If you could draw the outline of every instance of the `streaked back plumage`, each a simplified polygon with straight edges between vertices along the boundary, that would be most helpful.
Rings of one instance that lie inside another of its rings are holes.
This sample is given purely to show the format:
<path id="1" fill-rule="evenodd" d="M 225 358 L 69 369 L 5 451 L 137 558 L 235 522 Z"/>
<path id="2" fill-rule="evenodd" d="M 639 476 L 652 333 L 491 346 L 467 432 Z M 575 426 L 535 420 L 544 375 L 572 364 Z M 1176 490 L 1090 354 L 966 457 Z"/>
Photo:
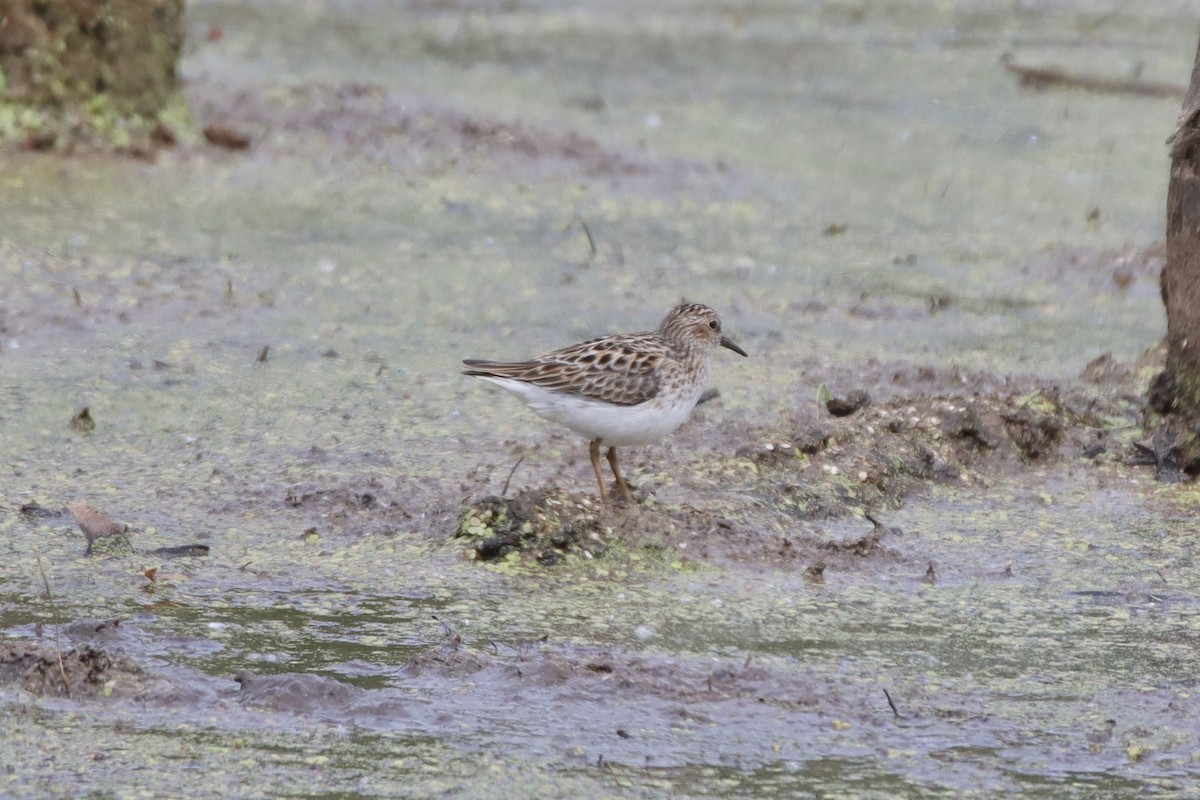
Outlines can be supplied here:
<path id="1" fill-rule="evenodd" d="M 528 361 L 518 362 L 500 362 L 468 359 L 464 361 L 466 375 L 505 378 L 526 382 L 550 390 L 572 393 L 618 405 L 635 405 L 649 400 L 658 394 L 661 382 L 658 369 L 668 350 L 654 333 L 636 333 L 597 338 L 557 350 Z"/>

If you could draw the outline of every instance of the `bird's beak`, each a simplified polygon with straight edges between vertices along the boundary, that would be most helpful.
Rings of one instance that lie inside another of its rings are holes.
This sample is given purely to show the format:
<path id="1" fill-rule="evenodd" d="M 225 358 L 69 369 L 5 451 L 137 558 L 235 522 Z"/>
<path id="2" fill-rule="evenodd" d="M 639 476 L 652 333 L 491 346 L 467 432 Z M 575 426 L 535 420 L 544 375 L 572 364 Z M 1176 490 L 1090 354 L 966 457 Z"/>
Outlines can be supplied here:
<path id="1" fill-rule="evenodd" d="M 737 353 L 744 357 L 748 357 L 748 355 L 744 350 L 731 340 L 728 337 L 722 336 L 720 341 L 720 345 Z"/>

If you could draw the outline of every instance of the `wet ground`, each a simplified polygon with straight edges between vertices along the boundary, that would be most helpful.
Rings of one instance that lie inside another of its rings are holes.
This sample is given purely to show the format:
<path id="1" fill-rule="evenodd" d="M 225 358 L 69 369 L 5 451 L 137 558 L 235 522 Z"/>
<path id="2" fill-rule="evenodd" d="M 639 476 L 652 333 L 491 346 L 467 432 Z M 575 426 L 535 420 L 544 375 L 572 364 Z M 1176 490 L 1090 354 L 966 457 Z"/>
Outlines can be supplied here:
<path id="1" fill-rule="evenodd" d="M 926 796 L 1141 797 L 1187 793 L 1197 774 L 1195 487 L 1155 461 L 1142 399 L 1165 327 L 1158 288 L 1169 135 L 1179 102 L 1128 86 L 1185 82 L 1194 52 L 1195 3 L 1114 9 L 1102 3 L 636 5 L 249 4 L 193 2 L 184 75 L 197 122 L 248 136 L 244 151 L 186 141 L 151 160 L 4 153 L 0 229 L 0 686 L 3 795 L 291 796 Z M 510 397 L 456 373 L 461 357 L 520 358 L 599 333 L 650 328 L 681 297 L 714 305 L 750 359 L 717 354 L 714 398 L 667 442 L 622 453 L 638 505 L 600 509 L 583 441 L 543 424 Z M 1120 91 L 1021 87 L 1012 63 L 1117 81 Z M 120 533 L 87 542 L 64 504 L 82 499 Z"/>

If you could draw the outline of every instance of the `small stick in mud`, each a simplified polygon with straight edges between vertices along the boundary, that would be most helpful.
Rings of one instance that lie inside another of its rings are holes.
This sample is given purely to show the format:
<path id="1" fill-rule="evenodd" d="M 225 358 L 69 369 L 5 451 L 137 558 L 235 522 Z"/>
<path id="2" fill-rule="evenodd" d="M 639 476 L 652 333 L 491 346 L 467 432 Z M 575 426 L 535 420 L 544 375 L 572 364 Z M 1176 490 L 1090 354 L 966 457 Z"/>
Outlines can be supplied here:
<path id="1" fill-rule="evenodd" d="M 890 694 L 886 688 L 884 688 L 883 692 L 892 711 L 896 720 L 900 720 L 903 718 L 899 711 Z"/>
<path id="2" fill-rule="evenodd" d="M 501 497 L 506 497 L 510 483 L 510 482 L 517 469 L 525 459 L 526 455 L 522 454 L 521 456 L 513 466 L 510 471 L 503 485 L 501 493 Z"/>
<path id="3" fill-rule="evenodd" d="M 587 238 L 590 250 L 590 254 L 594 257 L 597 253 L 597 247 L 593 236 L 587 223 L 581 218 L 579 218 L 579 222 Z"/>
<path id="4" fill-rule="evenodd" d="M 35 552 L 37 562 L 47 600 L 50 604 L 54 628 L 55 646 L 61 678 L 66 695 L 70 697 L 71 692 L 69 682 L 66 674 L 59 636 L 60 623 L 57 606 L 52 595 L 46 574 L 39 553 Z"/>
<path id="5" fill-rule="evenodd" d="M 864 512 L 864 517 L 873 524 L 875 530 L 881 536 L 885 534 L 891 534 L 900 535 L 904 532 L 900 528 L 887 526 L 877 518 L 868 512 Z"/>

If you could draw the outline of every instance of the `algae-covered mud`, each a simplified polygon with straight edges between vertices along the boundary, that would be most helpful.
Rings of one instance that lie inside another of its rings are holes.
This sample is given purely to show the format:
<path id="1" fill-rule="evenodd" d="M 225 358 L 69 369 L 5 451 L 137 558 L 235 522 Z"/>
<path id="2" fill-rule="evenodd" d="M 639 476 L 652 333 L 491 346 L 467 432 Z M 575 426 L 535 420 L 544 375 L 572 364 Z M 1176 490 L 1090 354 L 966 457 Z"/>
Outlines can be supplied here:
<path id="1" fill-rule="evenodd" d="M 1158 289 L 1168 136 L 1179 106 L 1163 89 L 1188 78 L 1200 4 L 1033 3 L 455 4 L 191 2 L 183 74 L 196 125 L 221 146 L 181 145 L 146 161 L 3 152 L 0 188 L 0 796 L 365 797 L 1181 796 L 1198 781 L 1196 488 L 1148 433 L 1144 395 L 1165 326 Z M 520 359 L 594 335 L 651 328 L 681 298 L 711 304 L 750 357 L 715 361 L 714 396 L 663 444 L 621 451 L 636 504 L 600 507 L 584 441 L 539 420 L 510 396 L 458 374 L 462 357 Z M 1092 79 L 1023 87 L 1018 67 Z"/>

